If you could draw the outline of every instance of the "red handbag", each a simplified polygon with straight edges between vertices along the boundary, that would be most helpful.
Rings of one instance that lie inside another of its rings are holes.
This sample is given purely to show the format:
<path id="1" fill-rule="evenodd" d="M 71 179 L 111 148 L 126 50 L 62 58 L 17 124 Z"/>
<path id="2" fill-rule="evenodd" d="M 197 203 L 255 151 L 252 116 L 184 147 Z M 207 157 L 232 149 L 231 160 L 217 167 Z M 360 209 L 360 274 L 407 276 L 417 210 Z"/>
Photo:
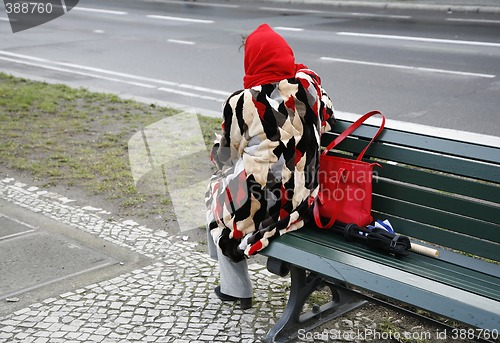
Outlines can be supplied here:
<path id="1" fill-rule="evenodd" d="M 369 225 L 373 220 L 371 213 L 372 197 L 372 184 L 373 166 L 381 166 L 376 163 L 370 163 L 362 161 L 363 156 L 371 144 L 382 131 L 385 125 L 385 117 L 378 111 L 373 111 L 365 114 L 351 125 L 326 147 L 320 156 L 319 177 L 319 192 L 314 204 L 313 212 L 316 225 L 320 228 L 330 228 L 336 221 L 346 224 L 354 223 L 360 226 Z M 376 134 L 355 160 L 326 154 L 334 148 L 361 125 L 365 120 L 379 113 L 382 117 L 382 123 Z M 327 224 L 322 223 L 327 220 Z"/>

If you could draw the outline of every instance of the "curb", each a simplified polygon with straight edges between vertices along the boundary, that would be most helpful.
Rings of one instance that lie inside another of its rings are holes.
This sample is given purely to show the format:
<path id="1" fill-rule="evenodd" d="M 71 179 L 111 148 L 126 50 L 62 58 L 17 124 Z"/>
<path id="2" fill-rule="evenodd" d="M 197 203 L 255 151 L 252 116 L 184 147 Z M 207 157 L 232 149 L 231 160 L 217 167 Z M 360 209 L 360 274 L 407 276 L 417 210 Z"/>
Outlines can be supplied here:
<path id="1" fill-rule="evenodd" d="M 340 1 L 318 0 L 290 0 L 291 3 L 301 3 L 329 5 L 340 7 L 366 7 L 387 9 L 408 10 L 423 10 L 441 12 L 457 12 L 480 13 L 491 13 L 500 14 L 500 6 L 475 5 L 435 4 L 413 3 L 413 4 L 398 2 L 380 2 L 358 1 Z M 279 0 L 271 0 L 274 1 L 281 1 Z"/>
<path id="2" fill-rule="evenodd" d="M 425 10 L 441 12 L 457 12 L 480 13 L 500 14 L 500 6 L 478 5 L 435 4 L 419 3 L 386 2 L 360 1 L 343 1 L 321 0 L 264 0 L 263 2 L 290 4 L 306 4 L 327 5 L 337 7 L 342 7 L 346 8 L 351 7 L 365 7 L 383 9 L 414 10 Z"/>
<path id="3" fill-rule="evenodd" d="M 420 10 L 440 12 L 476 13 L 500 14 L 500 1 L 498 5 L 488 5 L 484 4 L 480 5 L 450 4 L 440 3 L 442 4 L 432 3 L 406 3 L 399 1 L 390 2 L 384 1 L 353 1 L 343 0 L 339 1 L 335 0 L 246 0 L 246 2 L 257 3 L 271 3 L 293 5 L 303 5 L 307 4 L 314 5 L 323 5 L 327 6 L 348 8 L 351 7 L 362 7 L 382 9 L 411 10 Z M 174 0 L 138 0 L 141 1 L 160 3 L 166 3 L 179 2 Z M 215 1 L 208 0 L 207 3 L 213 2 Z M 244 2 L 240 0 L 235 2 Z M 191 0 L 183 0 L 187 2 Z"/>

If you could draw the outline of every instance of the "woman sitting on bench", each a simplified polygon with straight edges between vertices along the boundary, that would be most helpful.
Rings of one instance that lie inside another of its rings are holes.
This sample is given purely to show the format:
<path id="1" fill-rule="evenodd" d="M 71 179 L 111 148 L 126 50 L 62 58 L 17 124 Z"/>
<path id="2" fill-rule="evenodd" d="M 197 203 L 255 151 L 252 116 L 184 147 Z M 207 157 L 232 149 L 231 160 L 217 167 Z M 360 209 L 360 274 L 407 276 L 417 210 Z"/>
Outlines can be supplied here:
<path id="1" fill-rule="evenodd" d="M 219 261 L 220 271 L 220 285 L 214 291 L 222 301 L 239 301 L 242 309 L 250 308 L 252 304 L 252 287 L 248 272 L 246 259 L 268 246 L 270 241 L 286 233 L 301 228 L 309 214 L 312 202 L 318 191 L 317 175 L 320 149 L 320 132 L 329 131 L 334 122 L 332 102 L 321 86 L 320 78 L 315 72 L 300 64 L 296 64 L 293 52 L 287 42 L 267 25 L 263 24 L 247 37 L 245 44 L 244 67 L 244 90 L 237 91 L 228 98 L 224 106 L 222 131 L 212 151 L 212 159 L 218 169 L 211 179 L 207 196 L 208 245 L 210 256 Z"/>

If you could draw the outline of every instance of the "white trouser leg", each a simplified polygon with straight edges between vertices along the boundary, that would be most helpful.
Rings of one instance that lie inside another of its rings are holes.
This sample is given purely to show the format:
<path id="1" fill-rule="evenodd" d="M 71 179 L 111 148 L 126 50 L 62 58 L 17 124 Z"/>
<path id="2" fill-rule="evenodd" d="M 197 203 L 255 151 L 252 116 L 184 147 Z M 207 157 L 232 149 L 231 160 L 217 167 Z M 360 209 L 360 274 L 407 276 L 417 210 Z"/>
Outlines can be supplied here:
<path id="1" fill-rule="evenodd" d="M 207 227 L 207 239 L 208 251 L 211 258 L 218 260 L 220 272 L 220 284 L 221 292 L 227 295 L 239 298 L 252 298 L 252 286 L 248 270 L 248 265 L 247 260 L 243 260 L 237 263 L 231 261 L 228 257 L 224 256 L 221 250 L 216 245 Z"/>

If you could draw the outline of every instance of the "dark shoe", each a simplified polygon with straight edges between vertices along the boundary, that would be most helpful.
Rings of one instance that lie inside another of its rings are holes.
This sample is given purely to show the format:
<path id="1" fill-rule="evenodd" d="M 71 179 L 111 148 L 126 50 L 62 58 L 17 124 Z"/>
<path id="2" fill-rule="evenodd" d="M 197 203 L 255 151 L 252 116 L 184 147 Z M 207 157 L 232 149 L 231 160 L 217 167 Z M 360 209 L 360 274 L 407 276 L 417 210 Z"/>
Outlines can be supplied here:
<path id="1" fill-rule="evenodd" d="M 223 301 L 237 301 L 238 299 L 239 298 L 235 297 L 222 293 L 220 289 L 220 286 L 217 286 L 214 290 L 218 298 Z"/>
<path id="2" fill-rule="evenodd" d="M 240 306 L 241 310 L 244 310 L 252 308 L 252 298 L 241 298 L 240 301 Z"/>
<path id="3" fill-rule="evenodd" d="M 215 293 L 220 300 L 225 301 L 240 301 L 240 308 L 243 310 L 248 309 L 252 307 L 252 298 L 239 298 L 228 295 L 221 292 L 220 287 L 221 286 L 217 286 L 214 290 Z"/>

